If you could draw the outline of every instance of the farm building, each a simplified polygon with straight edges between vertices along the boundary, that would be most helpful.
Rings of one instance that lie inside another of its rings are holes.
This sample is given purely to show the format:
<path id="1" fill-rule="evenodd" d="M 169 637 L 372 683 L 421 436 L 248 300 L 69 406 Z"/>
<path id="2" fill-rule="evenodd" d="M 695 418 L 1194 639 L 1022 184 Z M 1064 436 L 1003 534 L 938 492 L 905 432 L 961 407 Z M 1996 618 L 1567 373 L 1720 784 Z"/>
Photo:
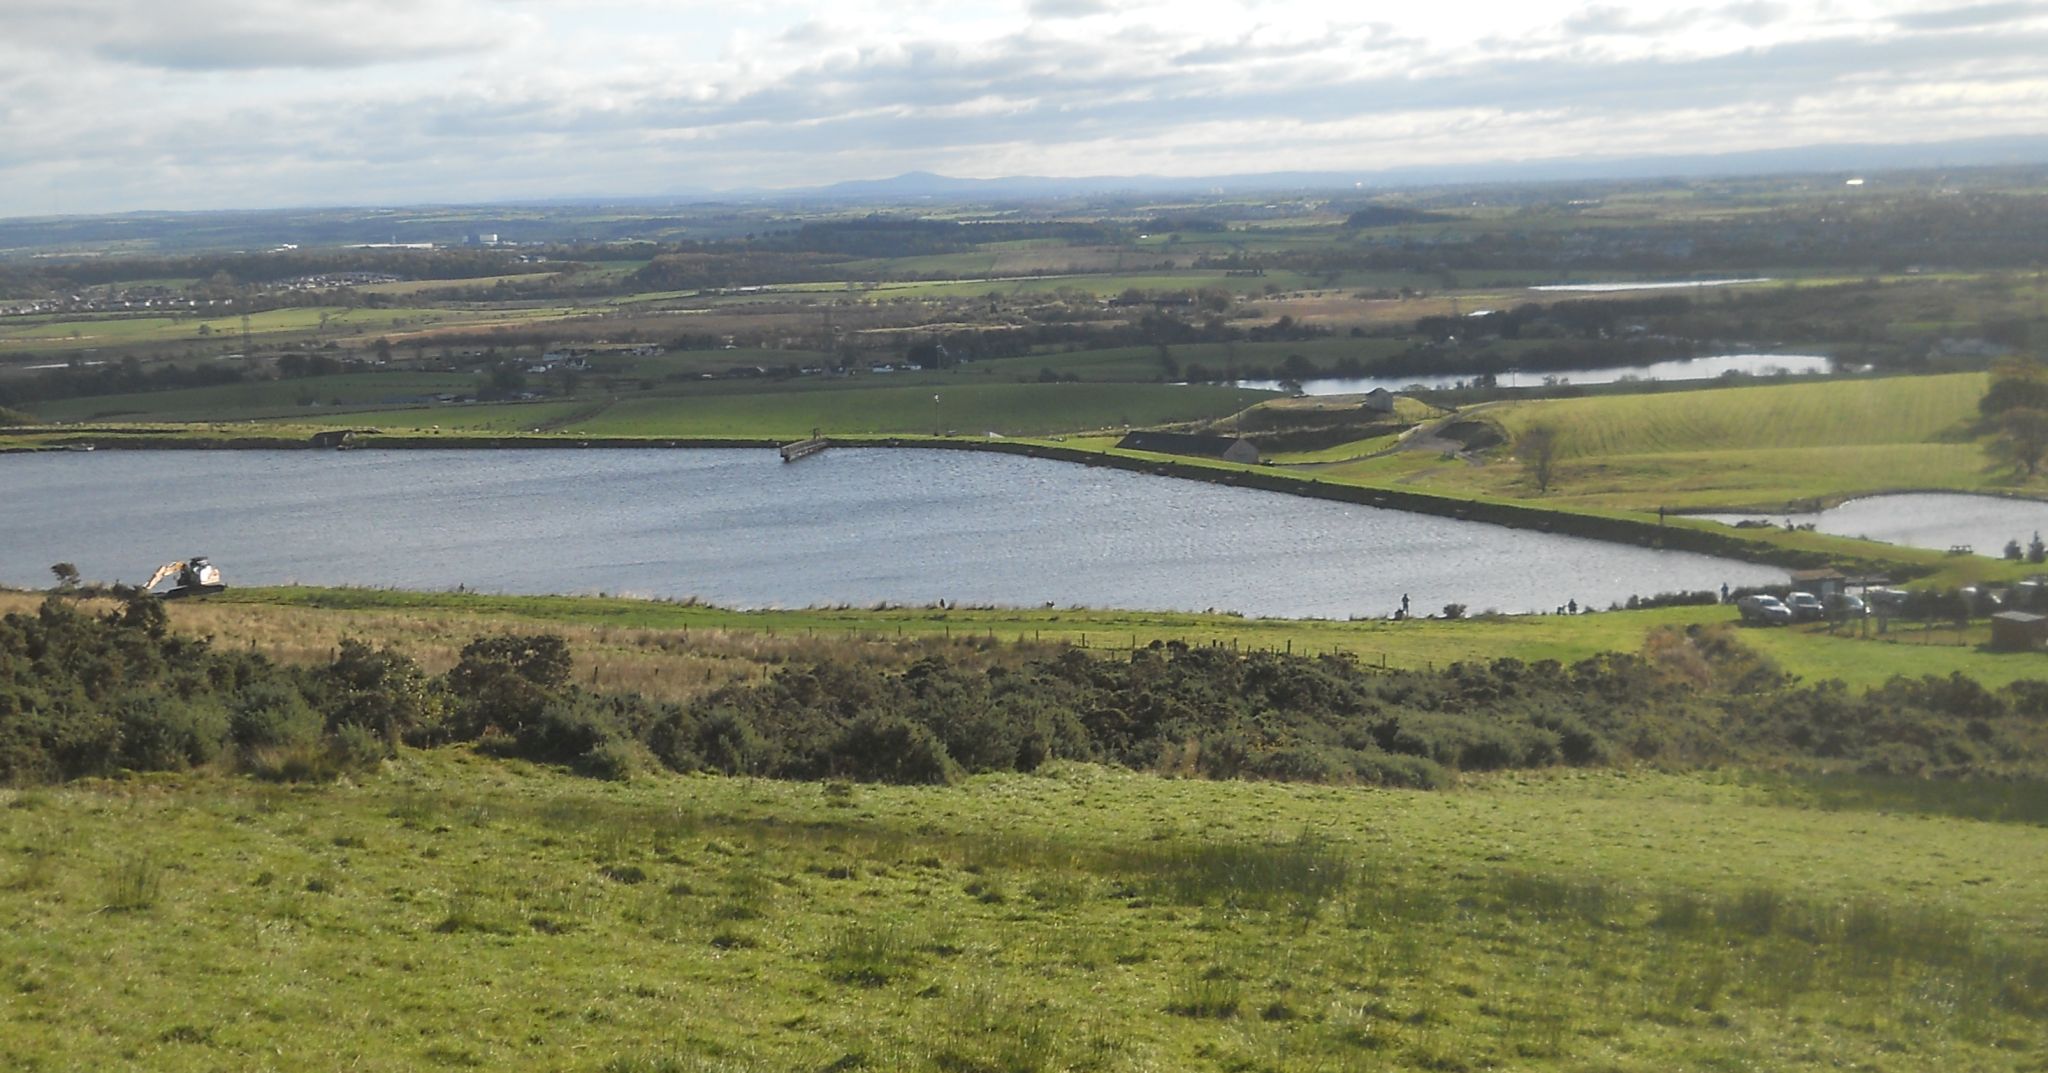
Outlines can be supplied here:
<path id="1" fill-rule="evenodd" d="M 1362 408 L 1370 412 L 1377 413 L 1391 414 L 1395 411 L 1396 395 L 1383 387 L 1374 389 L 1366 394 L 1362 403 Z"/>
<path id="2" fill-rule="evenodd" d="M 1212 435 L 1143 431 L 1127 433 L 1117 444 L 1117 448 L 1164 454 L 1207 457 L 1254 465 L 1260 460 L 1256 446 L 1241 438 Z"/>
<path id="3" fill-rule="evenodd" d="M 2048 647 L 2048 616 L 2025 612 L 2009 611 L 1992 615 L 1991 648 L 2000 651 L 2038 651 Z"/>
<path id="4" fill-rule="evenodd" d="M 1790 576 L 1791 584 L 1795 589 L 1812 593 L 1824 599 L 1843 593 L 1851 580 L 1839 570 L 1831 568 L 1795 571 Z"/>

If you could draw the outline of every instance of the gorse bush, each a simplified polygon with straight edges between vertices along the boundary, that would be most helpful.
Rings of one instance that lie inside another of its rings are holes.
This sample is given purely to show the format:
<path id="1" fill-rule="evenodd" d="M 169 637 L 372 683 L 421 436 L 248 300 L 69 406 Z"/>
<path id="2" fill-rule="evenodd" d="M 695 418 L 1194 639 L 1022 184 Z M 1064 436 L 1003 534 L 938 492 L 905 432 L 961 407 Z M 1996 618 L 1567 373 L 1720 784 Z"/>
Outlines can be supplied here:
<path id="1" fill-rule="evenodd" d="M 0 782 L 34 782 L 130 770 L 175 770 L 227 761 L 267 777 L 290 779 L 327 777 L 387 756 L 400 736 L 430 714 L 438 698 L 410 658 L 355 642 L 345 642 L 332 663 L 304 668 L 281 667 L 253 653 L 218 652 L 208 642 L 170 634 L 162 606 L 153 598 L 136 593 L 106 615 L 90 615 L 59 599 L 47 600 L 34 615 L 11 614 L 0 619 Z"/>
<path id="2" fill-rule="evenodd" d="M 274 780 L 316 779 L 375 764 L 402 742 L 422 746 L 469 740 L 480 748 L 618 780 L 647 769 L 943 785 L 970 773 L 1032 770 L 1053 759 L 1086 760 L 1181 776 L 1439 787 L 1458 773 L 1649 760 L 1670 766 L 1756 762 L 1877 776 L 2041 775 L 2048 744 L 2048 683 L 2020 682 L 1994 691 L 1962 676 L 1903 679 L 1858 694 L 1835 682 L 1795 686 L 1723 629 L 1659 630 L 1640 655 L 1612 653 L 1570 665 L 1505 659 L 1428 671 L 1368 669 L 1345 657 L 1309 657 L 1163 645 L 1108 659 L 1069 649 L 1006 666 L 962 667 L 933 655 L 899 670 L 847 658 L 784 665 L 762 681 L 729 686 L 682 706 L 577 687 L 566 642 L 548 634 L 478 637 L 445 676 L 433 680 L 403 653 L 345 640 L 326 664 L 292 668 L 169 633 L 158 602 L 139 596 L 98 617 L 53 598 L 35 614 L 0 618 L 0 779 L 19 783 L 109 772 L 230 764 Z"/>

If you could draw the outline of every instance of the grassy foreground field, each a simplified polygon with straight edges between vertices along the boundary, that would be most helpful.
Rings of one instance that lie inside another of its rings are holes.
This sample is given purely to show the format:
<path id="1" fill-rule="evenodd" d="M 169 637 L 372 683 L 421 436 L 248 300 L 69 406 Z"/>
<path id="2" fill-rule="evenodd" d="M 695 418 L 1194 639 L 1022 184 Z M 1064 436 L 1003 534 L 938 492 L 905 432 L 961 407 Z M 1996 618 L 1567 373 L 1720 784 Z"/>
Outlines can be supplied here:
<path id="1" fill-rule="evenodd" d="M 2039 1069 L 2047 1004 L 2048 832 L 2035 826 L 1809 809 L 1779 789 L 1735 779 L 1608 773 L 1489 780 L 1439 794 L 1169 780 L 1072 764 L 936 790 L 667 775 L 611 785 L 449 749 L 407 753 L 356 784 L 289 788 L 199 774 L 0 793 L 0 1064 L 19 1069 L 542 1068 L 568 1070 L 958 1070 Z"/>

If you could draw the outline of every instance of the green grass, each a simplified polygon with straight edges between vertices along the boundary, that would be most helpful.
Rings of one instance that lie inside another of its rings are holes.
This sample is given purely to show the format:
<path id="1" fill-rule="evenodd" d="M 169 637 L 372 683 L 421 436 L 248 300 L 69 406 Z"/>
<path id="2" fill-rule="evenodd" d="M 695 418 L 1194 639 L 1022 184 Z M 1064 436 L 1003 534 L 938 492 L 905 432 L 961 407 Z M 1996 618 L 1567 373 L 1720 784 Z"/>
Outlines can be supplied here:
<path id="1" fill-rule="evenodd" d="M 588 417 L 563 422 L 557 430 L 566 435 L 667 437 L 798 438 L 818 429 L 837 435 L 928 436 L 938 431 L 972 437 L 989 433 L 1024 436 L 1219 418 L 1271 395 L 1240 389 L 1159 385 L 928 383 L 898 387 L 848 386 L 813 390 L 708 392 L 700 395 L 628 397 L 616 403 L 487 404 L 353 413 L 331 420 L 401 431 L 435 426 L 446 430 L 519 431 L 581 413 Z"/>
<path id="2" fill-rule="evenodd" d="M 799 436 L 819 427 L 828 433 L 867 434 L 929 434 L 940 430 L 973 436 L 989 432 L 1024 435 L 1216 418 L 1243 408 L 1270 394 L 1236 389 L 1163 385 L 1001 384 L 934 382 L 913 386 L 774 391 L 667 398 L 630 398 L 564 430 L 592 435 Z"/>
<path id="3" fill-rule="evenodd" d="M 37 415 L 50 421 L 76 421 L 115 416 L 132 420 L 198 422 L 284 417 L 301 420 L 317 417 L 321 407 L 373 405 L 395 399 L 442 394 L 469 394 L 477 390 L 477 377 L 465 374 L 385 372 L 348 374 L 292 380 L 265 380 L 198 388 L 74 398 L 38 404 Z"/>
<path id="4" fill-rule="evenodd" d="M 931 790 L 659 776 L 606 785 L 451 750 L 404 756 L 355 784 L 287 789 L 205 774 L 0 793 L 0 1064 L 19 1069 L 327 1067 L 341 1054 L 357 1069 L 808 1070 L 1509 1069 L 2018 1069 L 2041 1060 L 2048 828 L 1807 806 L 1740 779 L 1608 773 L 1484 780 L 1441 794 L 1171 780 L 1074 765 Z M 109 883 L 139 859 L 155 862 L 151 896 L 110 910 Z"/>
<path id="5" fill-rule="evenodd" d="M 347 619 L 347 628 L 404 642 L 417 638 L 423 622 L 445 635 L 472 635 L 516 624 L 525 629 L 549 624 L 685 635 L 691 630 L 757 634 L 772 638 L 927 639 L 1064 642 L 1112 653 L 1161 641 L 1311 654 L 1342 651 L 1374 666 L 1429 667 L 1504 657 L 1571 663 L 1606 652 L 1639 652 L 1651 632 L 1662 627 L 1735 621 L 1732 608 L 1706 606 L 1555 616 L 1489 616 L 1457 621 L 1430 619 L 1357 621 L 1250 619 L 1226 615 L 1063 609 L 826 608 L 782 611 L 739 611 L 702 605 L 606 597 L 518 596 L 292 587 L 234 588 L 209 600 L 171 607 L 173 618 L 230 643 L 271 643 L 280 632 L 305 631 L 309 624 L 286 614 L 297 609 L 368 614 Z M 1903 624 L 1887 637 L 1855 637 L 1814 627 L 1743 629 L 1740 636 L 1788 672 L 1814 682 L 1837 677 L 1855 688 L 1879 684 L 1896 674 L 1945 676 L 1958 671 L 1994 687 L 2020 678 L 2048 678 L 2048 666 L 2037 654 L 1988 652 L 1974 633 L 1961 645 L 1945 630 L 1926 636 Z M 0 610 L 29 610 L 35 597 L 0 595 Z"/>
<path id="6" fill-rule="evenodd" d="M 1473 409 L 1473 416 L 1496 423 L 1512 438 L 1539 424 L 1560 430 L 1558 460 L 1552 490 L 1539 497 L 1524 468 L 1506 448 L 1491 453 L 1481 466 L 1427 456 L 1380 459 L 1330 467 L 1324 476 L 1368 482 L 1390 480 L 1454 494 L 1504 496 L 1569 507 L 1772 509 L 1813 500 L 1832 502 L 1862 494 L 1911 489 L 2048 492 L 2048 481 L 2016 482 L 2007 466 L 1993 462 L 1974 432 L 1978 403 L 1987 383 L 1982 373 L 1733 387 L 1651 394 L 1606 394 L 1581 398 L 1512 402 Z"/>
<path id="7" fill-rule="evenodd" d="M 212 310 L 188 317 L 111 315 L 0 326 L 0 343 L 11 347 L 62 350 L 179 342 L 238 348 L 242 325 L 240 314 L 223 314 Z M 326 314 L 325 331 L 331 335 L 349 334 L 364 335 L 501 322 L 513 322 L 561 315 L 558 309 L 512 309 L 464 311 L 430 307 L 377 308 L 295 307 L 251 313 L 248 326 L 252 336 L 271 343 L 284 336 L 309 335 L 322 329 L 322 316 Z"/>
<path id="8" fill-rule="evenodd" d="M 1553 424 L 1561 431 L 1559 457 L 1566 460 L 1678 452 L 1918 444 L 1963 432 L 1977 419 L 1976 405 L 1989 383 L 1980 373 L 1738 387 L 1664 394 L 1625 395 L 1529 402 L 1488 409 L 1488 414 L 1514 434 L 1537 424 Z"/>

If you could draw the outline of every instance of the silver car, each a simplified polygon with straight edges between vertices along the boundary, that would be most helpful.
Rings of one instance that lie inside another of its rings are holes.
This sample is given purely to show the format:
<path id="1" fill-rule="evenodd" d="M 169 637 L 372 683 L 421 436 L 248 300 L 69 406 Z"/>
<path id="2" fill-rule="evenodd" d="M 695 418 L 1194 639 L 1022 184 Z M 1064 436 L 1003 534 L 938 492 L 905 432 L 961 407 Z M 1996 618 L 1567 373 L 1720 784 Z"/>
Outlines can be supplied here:
<path id="1" fill-rule="evenodd" d="M 1760 625 L 1789 625 L 1794 619 L 1793 611 L 1785 604 L 1773 596 L 1758 594 L 1743 597 L 1737 601 L 1737 608 L 1744 622 Z"/>

